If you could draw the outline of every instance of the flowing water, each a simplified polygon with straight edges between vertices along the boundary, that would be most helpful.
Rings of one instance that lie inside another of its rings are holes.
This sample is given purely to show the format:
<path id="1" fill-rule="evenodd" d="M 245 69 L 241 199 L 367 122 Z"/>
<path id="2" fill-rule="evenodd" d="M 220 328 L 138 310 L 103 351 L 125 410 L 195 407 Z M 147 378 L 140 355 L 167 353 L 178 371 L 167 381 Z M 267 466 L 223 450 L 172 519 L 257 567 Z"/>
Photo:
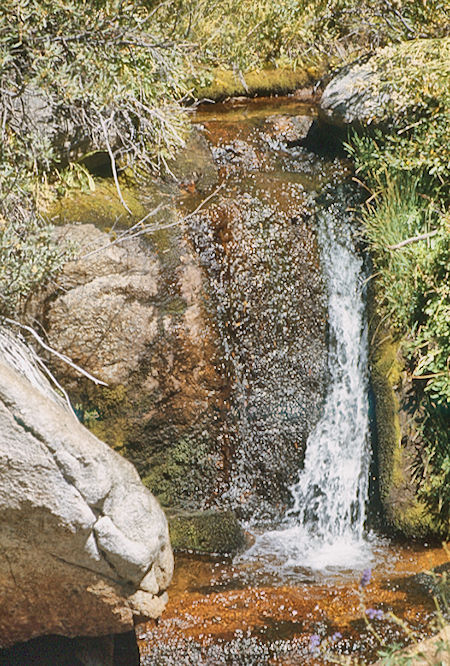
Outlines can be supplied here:
<path id="1" fill-rule="evenodd" d="M 356 252 L 343 206 L 337 203 L 318 215 L 318 231 L 323 271 L 328 292 L 329 344 L 328 362 L 330 379 L 322 416 L 307 440 L 304 465 L 297 482 L 290 488 L 294 504 L 286 513 L 283 528 L 266 532 L 258 537 L 252 549 L 245 555 L 246 559 L 260 558 L 294 572 L 299 565 L 321 570 L 330 567 L 366 566 L 370 557 L 370 545 L 364 535 L 368 494 L 368 479 L 371 451 L 369 439 L 367 362 L 369 358 L 363 289 L 364 272 L 362 259 Z"/>
<path id="2" fill-rule="evenodd" d="M 198 112 L 196 119 L 212 147 L 223 188 L 190 222 L 191 239 L 210 282 L 210 308 L 222 345 L 222 371 L 228 376 L 231 388 L 229 417 L 222 434 L 229 458 L 218 505 L 232 507 L 245 523 L 252 546 L 232 562 L 223 558 L 178 555 L 168 608 L 157 626 L 149 624 L 140 627 L 140 646 L 143 665 L 196 665 L 325 664 L 346 657 L 348 664 L 371 664 L 383 642 L 406 640 L 405 627 L 426 635 L 435 605 L 415 573 L 447 561 L 446 551 L 438 546 L 397 544 L 371 534 L 367 527 L 368 487 L 371 453 L 368 410 L 367 341 L 364 298 L 365 271 L 352 212 L 351 188 L 339 186 L 351 173 L 346 160 L 320 156 L 307 149 L 301 136 L 315 109 L 291 99 L 247 102 L 243 106 L 219 105 Z M 369 585 L 359 585 L 364 568 L 374 570 Z M 201 202 L 194 195 L 185 203 L 192 210 Z M 370 628 L 367 624 L 367 610 L 377 613 Z"/>

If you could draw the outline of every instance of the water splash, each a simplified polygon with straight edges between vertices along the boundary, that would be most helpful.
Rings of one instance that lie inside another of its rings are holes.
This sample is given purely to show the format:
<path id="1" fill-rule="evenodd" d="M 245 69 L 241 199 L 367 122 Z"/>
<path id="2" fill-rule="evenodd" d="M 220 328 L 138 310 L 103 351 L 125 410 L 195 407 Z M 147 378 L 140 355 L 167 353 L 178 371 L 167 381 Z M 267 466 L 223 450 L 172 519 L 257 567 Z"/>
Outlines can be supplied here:
<path id="1" fill-rule="evenodd" d="M 330 382 L 322 416 L 308 439 L 304 465 L 297 482 L 290 488 L 294 504 L 286 515 L 282 529 L 268 532 L 258 536 L 254 545 L 245 557 L 251 559 L 256 556 L 288 569 L 294 569 L 299 566 L 314 568 L 365 566 L 370 555 L 370 546 L 364 538 L 370 457 L 368 412 L 367 333 L 364 317 L 364 303 L 362 291 L 363 263 L 355 250 L 350 227 L 346 221 L 342 203 L 336 201 L 319 214 L 319 241 L 321 249 L 322 265 L 327 285 L 330 335 L 329 364 Z"/>

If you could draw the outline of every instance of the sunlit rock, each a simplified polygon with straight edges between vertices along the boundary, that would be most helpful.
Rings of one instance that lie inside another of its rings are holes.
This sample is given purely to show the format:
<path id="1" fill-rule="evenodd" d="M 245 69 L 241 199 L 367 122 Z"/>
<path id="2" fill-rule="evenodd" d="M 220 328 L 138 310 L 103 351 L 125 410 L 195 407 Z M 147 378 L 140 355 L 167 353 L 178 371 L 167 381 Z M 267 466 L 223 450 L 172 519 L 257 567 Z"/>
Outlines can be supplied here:
<path id="1" fill-rule="evenodd" d="M 51 634 L 96 636 L 123 632 L 133 628 L 133 617 L 153 618 L 160 614 L 166 601 L 164 591 L 170 580 L 173 564 L 166 519 L 158 504 L 141 482 L 133 466 L 86 430 L 34 366 L 26 349 L 3 330 L 0 334 L 0 542 L 0 647 L 37 636 Z M 150 569 L 156 572 L 153 587 L 140 588 L 140 582 L 147 578 Z"/>

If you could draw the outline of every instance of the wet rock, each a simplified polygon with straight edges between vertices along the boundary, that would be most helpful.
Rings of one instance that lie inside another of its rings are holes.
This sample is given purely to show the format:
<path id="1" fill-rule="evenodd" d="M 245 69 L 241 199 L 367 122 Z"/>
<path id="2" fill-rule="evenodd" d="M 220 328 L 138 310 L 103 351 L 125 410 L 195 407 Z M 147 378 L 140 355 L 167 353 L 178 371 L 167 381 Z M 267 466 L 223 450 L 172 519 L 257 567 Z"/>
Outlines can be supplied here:
<path id="1" fill-rule="evenodd" d="M 198 508 L 212 495 L 223 466 L 218 427 L 224 409 L 223 398 L 227 388 L 215 365 L 218 349 L 215 336 L 204 314 L 204 279 L 196 259 L 177 226 L 153 234 L 145 240 L 132 240 L 108 246 L 114 237 L 89 224 L 71 225 L 57 228 L 57 238 L 77 243 L 81 258 L 66 265 L 57 289 L 50 290 L 35 312 L 44 323 L 50 345 L 67 355 L 86 370 L 107 383 L 108 387 L 96 387 L 71 368 L 48 357 L 54 371 L 68 390 L 82 420 L 97 435 L 132 460 L 146 483 L 165 505 Z M 176 224 L 177 218 L 172 208 L 163 223 Z"/>
<path id="2" fill-rule="evenodd" d="M 227 492 L 220 494 L 220 502 L 228 501 L 240 516 L 266 518 L 283 513 L 290 498 L 289 489 L 302 465 L 306 441 L 319 416 L 327 373 L 326 309 L 314 227 L 304 217 L 304 202 L 297 191 L 289 189 L 289 205 L 284 209 L 282 191 L 269 205 L 250 195 L 242 195 L 231 198 L 223 197 L 191 222 L 191 237 L 210 281 L 210 307 L 215 310 L 224 353 L 224 367 L 233 388 L 230 397 L 227 469 Z"/>
<path id="3" fill-rule="evenodd" d="M 179 186 L 184 187 L 193 187 L 200 192 L 204 192 L 216 185 L 218 180 L 218 172 L 217 167 L 213 159 L 210 148 L 206 140 L 196 128 L 193 127 L 184 147 L 178 151 L 175 159 L 169 161 L 169 167 L 170 171 L 168 178 L 174 177 Z"/>
<path id="4" fill-rule="evenodd" d="M 202 552 L 229 555 L 234 555 L 245 547 L 245 535 L 233 511 L 215 511 L 211 510 L 172 517 L 169 521 L 171 543 L 175 551 L 187 550 L 202 553 Z"/>
<path id="5" fill-rule="evenodd" d="M 276 115 L 268 118 L 266 123 L 269 127 L 270 134 L 275 138 L 280 139 L 285 142 L 289 146 L 293 146 L 302 142 L 306 137 L 313 123 L 313 118 L 309 116 L 290 116 Z"/>
<path id="6" fill-rule="evenodd" d="M 419 573 L 412 577 L 412 582 L 423 589 L 432 597 L 442 604 L 442 609 L 445 613 L 445 608 L 448 608 L 450 600 L 450 562 L 447 562 L 428 571 Z"/>
<path id="7" fill-rule="evenodd" d="M 244 169 L 254 171 L 260 166 L 260 159 L 254 147 L 247 142 L 239 139 L 235 139 L 229 143 L 219 146 L 213 147 L 213 153 L 215 161 L 221 166 L 229 164 L 236 165 Z"/>
<path id="8" fill-rule="evenodd" d="M 35 367 L 26 349 L 3 330 L 0 334 L 0 468 L 0 589 L 2 602 L 0 613 L 0 646 L 5 647 L 37 636 L 57 633 L 68 636 L 86 635 L 95 636 L 132 630 L 134 617 L 156 618 L 162 611 L 167 598 L 164 591 L 170 580 L 173 562 L 165 516 L 156 501 L 142 484 L 133 466 L 86 430 L 51 389 L 46 380 Z M 157 584 L 151 591 L 140 589 L 140 583 L 151 569 L 164 574 L 155 576 Z"/>
<path id="9" fill-rule="evenodd" d="M 60 286 L 49 291 L 35 316 L 42 322 L 50 344 L 109 385 L 97 388 L 68 367 L 51 360 L 53 370 L 68 391 L 82 421 L 98 436 L 133 461 L 145 483 L 165 506 L 188 510 L 230 506 L 244 516 L 281 515 L 290 499 L 289 489 L 302 464 L 306 438 L 318 418 L 326 377 L 326 310 L 314 225 L 314 206 L 305 189 L 319 187 L 326 175 L 319 158 L 308 156 L 303 148 L 287 150 L 282 134 L 296 141 L 309 124 L 277 115 L 274 127 L 262 119 L 237 128 L 233 122 L 215 129 L 205 120 L 205 134 L 211 141 L 221 177 L 237 179 L 227 183 L 232 194 L 207 207 L 184 227 L 179 225 L 173 202 L 167 197 L 162 229 L 144 238 L 127 241 L 87 256 L 115 237 L 90 225 L 65 224 L 57 234 L 79 242 L 81 258 L 67 265 L 59 281 Z M 188 191 L 202 188 L 193 162 L 184 175 L 178 172 L 179 183 Z M 73 205 L 63 218 L 89 222 L 88 210 L 79 218 Z M 154 209 L 154 182 L 147 204 Z M 277 149 L 271 149 L 270 134 L 276 137 Z M 102 229 L 114 226 L 101 218 Z M 253 194 L 234 195 L 241 188 Z"/>

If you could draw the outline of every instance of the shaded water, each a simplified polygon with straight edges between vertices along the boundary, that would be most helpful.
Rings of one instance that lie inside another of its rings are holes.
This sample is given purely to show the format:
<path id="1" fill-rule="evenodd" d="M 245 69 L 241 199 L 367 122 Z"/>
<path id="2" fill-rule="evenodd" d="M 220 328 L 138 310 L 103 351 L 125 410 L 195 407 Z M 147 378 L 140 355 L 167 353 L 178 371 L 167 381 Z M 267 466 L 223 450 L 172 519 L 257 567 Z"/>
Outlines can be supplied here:
<path id="1" fill-rule="evenodd" d="M 364 272 L 344 192 L 332 189 L 350 173 L 344 160 L 322 158 L 308 151 L 296 134 L 314 110 L 291 100 L 250 102 L 238 108 L 219 104 L 196 115 L 211 143 L 224 189 L 193 221 L 191 238 L 211 283 L 211 307 L 223 346 L 223 372 L 228 374 L 232 388 L 229 423 L 222 433 L 229 457 L 218 506 L 230 506 L 245 520 L 254 546 L 235 560 L 178 555 L 168 608 L 156 627 L 150 624 L 139 629 L 143 665 L 321 664 L 348 656 L 354 665 L 371 663 L 381 645 L 366 622 L 369 607 L 384 615 L 373 622 L 382 644 L 406 639 L 405 629 L 387 615 L 391 611 L 419 635 L 426 634 L 435 608 L 432 599 L 411 575 L 449 559 L 441 547 L 397 545 L 364 533 L 370 459 L 367 388 L 367 337 L 362 290 Z M 365 589 L 358 585 L 363 569 L 373 568 L 373 579 Z M 317 193 L 327 189 L 329 197 L 317 204 Z M 185 204 L 193 209 L 200 201 L 193 196 Z"/>

